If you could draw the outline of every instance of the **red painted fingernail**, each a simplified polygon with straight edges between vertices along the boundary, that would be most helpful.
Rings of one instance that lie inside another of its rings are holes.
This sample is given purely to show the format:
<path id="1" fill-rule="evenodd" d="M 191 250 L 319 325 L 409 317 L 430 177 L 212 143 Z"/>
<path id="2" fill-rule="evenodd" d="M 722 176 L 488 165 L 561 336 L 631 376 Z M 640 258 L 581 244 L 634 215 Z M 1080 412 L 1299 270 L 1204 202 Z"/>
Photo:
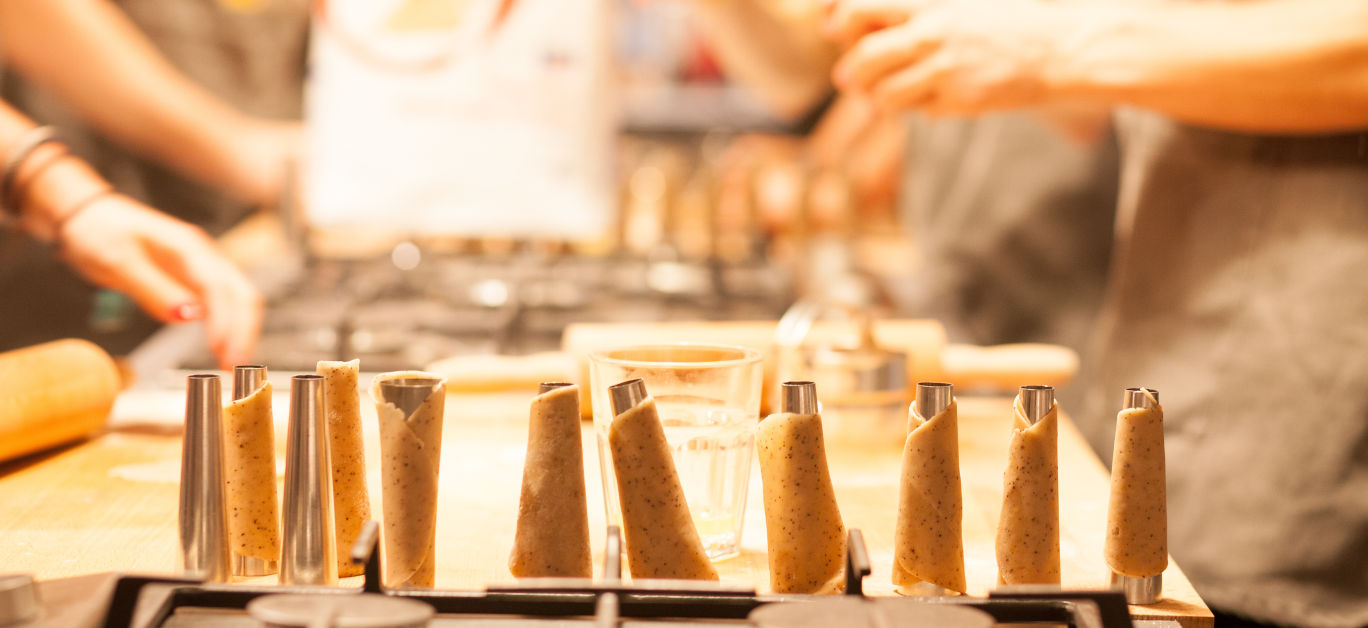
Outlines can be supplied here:
<path id="1" fill-rule="evenodd" d="M 178 322 L 185 322 L 197 320 L 203 317 L 203 307 L 196 303 L 184 303 L 172 308 L 172 319 Z"/>

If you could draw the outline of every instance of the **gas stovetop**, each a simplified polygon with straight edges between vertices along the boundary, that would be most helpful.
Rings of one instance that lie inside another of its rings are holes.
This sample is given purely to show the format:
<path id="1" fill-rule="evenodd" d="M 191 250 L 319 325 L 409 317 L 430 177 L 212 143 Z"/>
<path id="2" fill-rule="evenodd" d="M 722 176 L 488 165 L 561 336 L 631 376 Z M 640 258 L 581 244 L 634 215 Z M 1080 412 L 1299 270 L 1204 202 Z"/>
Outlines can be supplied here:
<path id="1" fill-rule="evenodd" d="M 829 626 L 982 628 L 1005 624 L 1042 624 L 1094 628 L 1116 628 L 1176 626 L 1173 622 L 1132 622 L 1121 591 L 1004 590 L 991 593 L 987 598 L 965 597 L 896 598 L 863 596 L 863 580 L 871 569 L 860 530 L 850 530 L 845 595 L 760 595 L 750 588 L 728 583 L 656 580 L 626 583 L 621 580 L 621 540 L 617 528 L 608 529 L 603 580 L 571 579 L 537 579 L 487 587 L 481 591 L 429 590 L 386 590 L 381 584 L 378 526 L 372 521 L 358 540 L 351 559 L 366 566 L 362 590 L 320 587 L 205 584 L 186 579 L 122 576 L 118 581 L 103 625 L 107 628 L 255 628 L 263 625 L 247 613 L 248 604 L 267 596 L 286 593 L 325 596 L 379 595 L 424 602 L 436 610 L 430 628 L 665 627 L 697 625 L 771 628 Z"/>
<path id="2" fill-rule="evenodd" d="M 747 263 L 672 258 L 549 256 L 528 252 L 501 258 L 475 255 L 431 255 L 414 267 L 399 267 L 390 257 L 362 260 L 312 260 L 293 278 L 272 291 L 256 359 L 278 370 L 313 371 L 318 359 L 362 359 L 369 371 L 418 369 L 434 361 L 456 355 L 479 354 L 518 355 L 559 349 L 562 331 L 571 322 L 776 319 L 792 300 L 791 280 L 783 269 L 759 262 Z M 215 362 L 205 350 L 176 365 L 187 369 L 212 368 Z"/>

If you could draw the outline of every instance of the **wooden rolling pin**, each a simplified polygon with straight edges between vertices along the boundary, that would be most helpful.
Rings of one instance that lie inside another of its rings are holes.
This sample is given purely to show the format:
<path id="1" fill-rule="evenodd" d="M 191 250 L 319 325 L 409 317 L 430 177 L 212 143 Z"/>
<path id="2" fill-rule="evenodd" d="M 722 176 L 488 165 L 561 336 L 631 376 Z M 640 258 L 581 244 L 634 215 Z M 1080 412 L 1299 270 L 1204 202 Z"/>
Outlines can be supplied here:
<path id="1" fill-rule="evenodd" d="M 97 346 L 85 340 L 65 339 L 0 353 L 0 461 L 8 460 L 75 440 L 95 432 L 104 425 L 120 388 L 119 371 L 110 356 Z"/>

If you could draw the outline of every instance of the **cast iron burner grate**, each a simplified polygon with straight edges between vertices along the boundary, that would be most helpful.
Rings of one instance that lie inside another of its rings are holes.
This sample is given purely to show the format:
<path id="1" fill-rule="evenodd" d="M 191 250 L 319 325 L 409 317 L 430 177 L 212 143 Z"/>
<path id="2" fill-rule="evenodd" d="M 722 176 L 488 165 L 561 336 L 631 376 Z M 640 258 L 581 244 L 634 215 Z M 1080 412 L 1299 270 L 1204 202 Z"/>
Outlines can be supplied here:
<path id="1" fill-rule="evenodd" d="M 389 590 L 381 585 L 379 527 L 369 521 L 352 551 L 352 561 L 365 564 L 362 590 L 331 587 L 220 585 L 175 578 L 124 576 L 117 581 L 104 626 L 108 628 L 154 628 L 259 626 L 245 614 L 247 604 L 260 596 L 284 593 L 351 596 L 363 591 L 416 600 L 432 605 L 437 613 L 431 628 L 583 626 L 597 628 L 698 625 L 753 626 L 746 616 L 764 604 L 816 604 L 833 596 L 803 595 L 757 595 L 753 588 L 728 583 L 660 580 L 629 583 L 621 582 L 622 540 L 617 526 L 609 526 L 605 549 L 604 580 L 572 579 L 529 579 L 510 584 L 491 585 L 483 591 L 431 590 Z M 1000 624 L 1048 624 L 1087 628 L 1134 628 L 1124 596 L 1120 591 L 1092 590 L 1021 590 L 991 592 L 988 597 L 927 597 L 927 605 L 955 604 L 985 612 Z M 863 598 L 862 582 L 872 570 L 861 532 L 853 528 L 849 534 L 845 595 Z"/>

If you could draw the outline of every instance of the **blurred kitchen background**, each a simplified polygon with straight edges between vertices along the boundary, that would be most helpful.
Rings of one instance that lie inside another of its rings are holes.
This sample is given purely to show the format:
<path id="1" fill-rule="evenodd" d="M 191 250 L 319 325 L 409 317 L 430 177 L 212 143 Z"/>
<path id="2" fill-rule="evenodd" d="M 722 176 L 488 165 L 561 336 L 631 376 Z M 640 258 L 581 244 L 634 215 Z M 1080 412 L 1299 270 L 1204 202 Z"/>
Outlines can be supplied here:
<path id="1" fill-rule="evenodd" d="M 836 97 L 827 81 L 788 90 L 799 96 L 774 99 L 727 76 L 697 1 L 226 0 L 167 3 L 131 0 L 119 4 L 179 70 L 242 112 L 302 130 L 299 149 L 270 165 L 283 181 L 274 193 L 248 203 L 136 157 L 85 127 L 41 90 L 5 76 L 4 94 L 40 120 L 61 124 L 76 151 L 89 157 L 119 189 L 214 232 L 266 292 L 270 303 L 255 360 L 279 370 L 312 370 L 316 360 L 360 358 L 366 371 L 414 368 L 462 355 L 533 355 L 560 349 L 563 331 L 570 322 L 777 320 L 797 301 L 807 306 L 797 317 L 852 320 L 847 344 L 861 344 L 859 320 L 928 315 L 903 294 L 918 264 L 908 225 L 897 216 L 906 132 L 903 120 Z M 8 233 L 0 244 L 5 300 L 0 351 L 67 334 L 89 337 L 119 355 L 143 348 L 158 326 L 120 294 L 91 289 L 38 245 Z M 216 364 L 196 332 L 177 329 L 158 352 L 181 368 L 209 368 Z M 801 22 L 819 16 L 820 2 L 771 0 L 769 10 Z M 970 342 L 1036 340 L 1030 329 L 1014 337 L 962 338 Z"/>

